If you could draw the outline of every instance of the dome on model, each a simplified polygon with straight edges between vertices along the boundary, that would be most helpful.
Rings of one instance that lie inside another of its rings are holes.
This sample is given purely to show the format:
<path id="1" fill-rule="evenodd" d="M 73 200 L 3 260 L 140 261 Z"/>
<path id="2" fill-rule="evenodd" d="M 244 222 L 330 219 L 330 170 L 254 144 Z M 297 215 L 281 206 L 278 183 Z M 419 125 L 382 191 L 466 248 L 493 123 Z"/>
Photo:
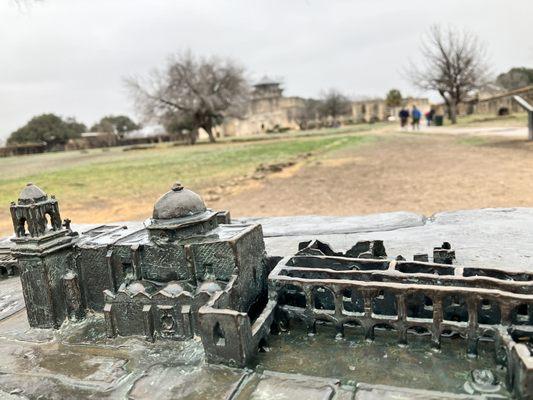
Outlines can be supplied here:
<path id="1" fill-rule="evenodd" d="M 191 190 L 185 188 L 178 182 L 176 182 L 169 191 L 159 198 L 154 206 L 153 215 L 153 219 L 160 220 L 172 219 L 188 217 L 203 213 L 207 210 L 204 202 L 200 196 Z"/>
<path id="2" fill-rule="evenodd" d="M 23 190 L 19 193 L 19 202 L 25 203 L 32 202 L 37 202 L 41 201 L 46 200 L 47 194 L 41 189 L 37 186 L 32 183 L 28 183 Z"/>

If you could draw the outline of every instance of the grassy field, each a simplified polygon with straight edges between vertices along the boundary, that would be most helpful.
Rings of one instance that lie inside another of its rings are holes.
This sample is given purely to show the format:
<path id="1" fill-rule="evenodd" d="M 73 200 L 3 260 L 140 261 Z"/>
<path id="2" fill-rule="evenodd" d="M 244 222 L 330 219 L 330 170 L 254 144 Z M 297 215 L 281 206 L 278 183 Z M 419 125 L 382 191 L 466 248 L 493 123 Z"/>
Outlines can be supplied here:
<path id="1" fill-rule="evenodd" d="M 76 216 L 76 222 L 90 222 L 112 220 L 125 220 L 149 215 L 153 204 L 157 197 L 166 191 L 174 181 L 179 180 L 185 185 L 195 190 L 200 190 L 226 182 L 234 178 L 252 175 L 260 164 L 267 164 L 285 162 L 309 153 L 322 153 L 345 147 L 354 146 L 373 139 L 363 133 L 378 128 L 382 125 L 364 125 L 355 127 L 302 133 L 291 136 L 287 134 L 250 141 L 237 140 L 230 143 L 226 141 L 220 143 L 191 146 L 177 146 L 166 144 L 146 149 L 125 151 L 127 148 L 97 149 L 82 152 L 76 151 L 0 159 L 0 226 L 0 232 L 6 234 L 10 231 L 8 208 L 10 201 L 16 200 L 20 191 L 28 181 L 40 186 L 50 194 L 55 194 L 60 201 L 62 210 Z"/>
<path id="2" fill-rule="evenodd" d="M 20 157 L 0 158 L 0 236 L 12 232 L 8 209 L 9 203 L 17 198 L 20 191 L 27 182 L 33 182 L 60 200 L 62 215 L 78 223 L 107 222 L 144 218 L 149 216 L 155 200 L 177 180 L 204 195 L 214 192 L 219 201 L 213 200 L 213 207 L 227 207 L 228 190 L 218 190 L 225 186 L 232 187 L 231 194 L 242 187 L 249 191 L 251 183 L 261 192 L 263 185 L 251 178 L 260 164 L 273 164 L 296 160 L 303 160 L 302 156 L 312 153 L 312 157 L 301 164 L 311 165 L 315 160 L 322 169 L 312 167 L 300 190 L 293 193 L 291 184 L 285 188 L 288 200 L 276 205 L 274 201 L 269 201 L 270 192 L 259 193 L 254 204 L 262 203 L 260 209 L 251 208 L 246 198 L 248 192 L 244 192 L 240 204 L 236 199 L 234 208 L 237 212 L 276 215 L 285 212 L 300 213 L 312 209 L 309 205 L 283 210 L 288 203 L 297 203 L 308 196 L 308 187 L 320 181 L 320 187 L 344 186 L 350 180 L 365 182 L 369 188 L 382 186 L 374 193 L 366 188 L 363 194 L 376 197 L 368 202 L 372 207 L 354 203 L 344 205 L 332 198 L 328 208 L 338 213 L 344 212 L 355 213 L 394 210 L 394 204 L 385 207 L 381 192 L 392 178 L 383 178 L 382 174 L 390 170 L 392 176 L 415 176 L 434 168 L 430 159 L 426 168 L 405 166 L 400 169 L 398 155 L 403 153 L 402 159 L 424 152 L 442 152 L 444 147 L 454 166 L 460 159 L 464 163 L 471 159 L 470 152 L 491 140 L 464 135 L 453 139 L 440 135 L 425 135 L 412 132 L 400 132 L 397 124 L 380 123 L 371 125 L 363 124 L 338 128 L 221 139 L 217 144 L 202 143 L 195 146 L 177 146 L 169 143 L 138 150 L 118 148 L 52 153 Z M 478 116 L 463 117 L 459 121 L 458 127 L 526 126 L 526 115 L 518 114 L 504 117 Z M 338 181 L 343 168 L 333 173 L 345 149 L 351 155 L 342 161 L 351 167 L 347 176 Z M 347 199 L 361 197 L 358 187 L 355 193 L 341 192 Z M 442 144 L 452 142 L 461 146 L 448 149 Z M 268 189 L 279 194 L 279 187 Z M 408 209 L 409 202 L 404 202 L 403 208 Z M 320 203 L 316 213 L 324 209 Z M 422 211 L 433 208 L 420 206 Z M 363 149 L 358 149 L 364 144 L 370 144 Z M 417 147 L 423 138 L 424 145 Z M 514 157 L 512 150 L 507 157 Z M 414 198 L 413 204 L 421 202 Z"/>
<path id="3" fill-rule="evenodd" d="M 527 126 L 528 121 L 528 117 L 526 112 L 521 113 L 517 113 L 505 116 L 501 116 L 480 114 L 464 116 L 458 118 L 458 126 L 487 127 L 497 126 L 498 127 L 523 127 Z"/>

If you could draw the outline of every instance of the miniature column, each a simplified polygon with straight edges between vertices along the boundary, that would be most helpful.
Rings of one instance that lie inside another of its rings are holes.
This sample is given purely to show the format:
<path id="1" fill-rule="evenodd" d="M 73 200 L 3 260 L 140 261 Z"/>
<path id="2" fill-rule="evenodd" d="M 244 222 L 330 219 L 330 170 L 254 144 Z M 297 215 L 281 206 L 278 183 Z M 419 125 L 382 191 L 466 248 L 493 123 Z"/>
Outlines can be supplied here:
<path id="1" fill-rule="evenodd" d="M 398 329 L 398 333 L 399 337 L 398 338 L 399 344 L 403 345 L 407 345 L 407 329 L 405 321 L 406 321 L 406 309 L 405 294 L 398 294 L 396 298 L 397 302 L 397 310 L 399 325 Z"/>
<path id="2" fill-rule="evenodd" d="M 336 321 L 335 325 L 336 331 L 336 337 L 340 339 L 344 337 L 343 314 L 342 316 L 343 304 L 343 287 L 334 287 L 335 291 L 335 296 L 334 300 L 335 308 L 335 317 Z"/>
<path id="3" fill-rule="evenodd" d="M 73 321 L 83 320 L 85 316 L 85 308 L 84 310 L 79 284 L 78 275 L 72 271 L 68 271 L 66 275 L 63 278 L 63 284 L 65 295 L 65 300 L 68 318 Z"/>
<path id="4" fill-rule="evenodd" d="M 374 291 L 365 290 L 362 294 L 364 301 L 364 313 L 363 322 L 365 330 L 365 339 L 370 340 L 374 340 L 374 331 L 372 319 L 372 300 L 374 293 Z"/>
<path id="5" fill-rule="evenodd" d="M 441 343 L 441 324 L 443 319 L 442 298 L 440 297 L 433 297 L 433 323 L 431 337 L 432 342 L 432 346 L 436 349 L 440 349 Z"/>
<path id="6" fill-rule="evenodd" d="M 305 321 L 307 326 L 308 334 L 316 334 L 316 329 L 314 317 L 314 301 L 312 293 L 312 286 L 306 285 L 303 287 L 306 299 L 306 310 L 305 312 L 306 316 Z"/>
<path id="7" fill-rule="evenodd" d="M 467 337 L 468 355 L 477 355 L 477 347 L 478 341 L 477 334 L 478 322 L 477 307 L 477 303 L 476 299 L 472 297 L 468 297 L 467 301 L 468 317 L 468 326 Z"/>

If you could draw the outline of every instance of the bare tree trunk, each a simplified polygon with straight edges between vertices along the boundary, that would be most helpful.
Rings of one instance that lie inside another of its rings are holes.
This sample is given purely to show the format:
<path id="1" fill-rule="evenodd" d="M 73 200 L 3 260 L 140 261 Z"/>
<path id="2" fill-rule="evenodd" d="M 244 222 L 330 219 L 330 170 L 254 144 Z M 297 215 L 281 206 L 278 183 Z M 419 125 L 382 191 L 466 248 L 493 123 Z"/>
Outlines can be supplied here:
<path id="1" fill-rule="evenodd" d="M 193 145 L 196 143 L 198 136 L 198 129 L 196 128 L 192 129 L 191 130 L 189 133 L 189 144 Z"/>
<path id="2" fill-rule="evenodd" d="M 206 125 L 208 126 L 203 126 L 203 128 L 207 133 L 209 137 L 209 141 L 212 143 L 215 143 L 216 141 L 215 137 L 213 133 L 212 128 L 210 125 Z"/>
<path id="3" fill-rule="evenodd" d="M 452 124 L 456 124 L 457 122 L 457 102 L 449 96 L 447 96 L 445 92 L 440 90 L 439 89 L 439 93 L 443 99 L 446 106 L 446 112 L 448 116 L 448 117 Z"/>
<path id="4" fill-rule="evenodd" d="M 452 124 L 456 124 L 457 122 L 457 103 L 454 98 L 450 102 L 449 108 L 450 112 L 450 120 Z"/>

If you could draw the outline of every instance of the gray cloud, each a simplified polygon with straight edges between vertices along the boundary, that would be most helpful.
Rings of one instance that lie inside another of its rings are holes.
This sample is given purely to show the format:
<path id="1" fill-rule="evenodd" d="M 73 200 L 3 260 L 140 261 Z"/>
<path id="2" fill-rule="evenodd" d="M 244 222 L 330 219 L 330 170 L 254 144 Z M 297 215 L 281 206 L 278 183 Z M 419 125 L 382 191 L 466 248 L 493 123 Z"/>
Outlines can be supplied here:
<path id="1" fill-rule="evenodd" d="M 133 113 L 132 105 L 122 85 L 122 77 L 134 74 L 143 74 L 164 63 L 168 54 L 189 48 L 198 54 L 230 56 L 245 65 L 254 79 L 266 74 L 283 78 L 287 94 L 316 97 L 322 88 L 337 87 L 352 95 L 382 95 L 391 87 L 419 95 L 401 76 L 400 71 L 409 58 L 416 58 L 419 39 L 431 24 L 438 23 L 464 27 L 478 34 L 487 45 L 494 72 L 500 72 L 512 66 L 533 65 L 533 44 L 529 39 L 532 33 L 530 17 L 533 13 L 533 3 L 529 0 L 512 0 L 505 2 L 497 0 L 412 0 L 408 2 L 393 0 L 294 0 L 290 1 L 222 0 L 46 0 L 21 9 L 11 1 L 0 2 L 0 137 L 5 137 L 35 114 L 50 112 L 76 117 L 89 124 L 108 113 Z"/>

